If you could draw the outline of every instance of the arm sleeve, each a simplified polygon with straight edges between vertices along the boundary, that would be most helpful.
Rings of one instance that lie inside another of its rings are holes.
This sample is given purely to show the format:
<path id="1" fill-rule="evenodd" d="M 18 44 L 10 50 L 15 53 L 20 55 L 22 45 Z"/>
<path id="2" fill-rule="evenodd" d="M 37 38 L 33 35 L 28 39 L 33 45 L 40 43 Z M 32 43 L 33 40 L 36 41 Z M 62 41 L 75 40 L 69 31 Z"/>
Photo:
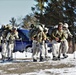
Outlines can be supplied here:
<path id="1" fill-rule="evenodd" d="M 64 31 L 63 31 L 62 35 L 62 39 L 61 39 L 63 42 L 66 37 Z"/>
<path id="2" fill-rule="evenodd" d="M 68 30 L 68 34 L 71 38 L 73 36 L 69 30 L 68 28 L 67 32 Z"/>
<path id="3" fill-rule="evenodd" d="M 19 38 L 18 33 L 17 31 L 15 34 L 16 39 L 17 38 Z"/>
<path id="4" fill-rule="evenodd" d="M 55 33 L 56 35 L 56 31 L 54 29 L 51 34 L 52 39 L 55 39 L 56 38 Z"/>
<path id="5" fill-rule="evenodd" d="M 9 32 L 6 37 L 6 40 L 9 40 L 10 34 Z"/>

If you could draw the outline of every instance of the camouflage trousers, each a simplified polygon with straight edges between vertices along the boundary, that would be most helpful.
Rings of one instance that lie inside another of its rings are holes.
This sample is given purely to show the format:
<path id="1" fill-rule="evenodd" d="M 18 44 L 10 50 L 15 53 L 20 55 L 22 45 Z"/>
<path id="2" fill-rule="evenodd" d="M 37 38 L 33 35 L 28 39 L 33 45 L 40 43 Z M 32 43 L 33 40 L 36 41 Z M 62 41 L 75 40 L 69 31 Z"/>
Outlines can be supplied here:
<path id="1" fill-rule="evenodd" d="M 69 42 L 65 39 L 62 43 L 61 46 L 62 44 L 62 53 L 65 54 L 67 53 L 69 48 L 68 43 Z"/>
<path id="2" fill-rule="evenodd" d="M 14 43 L 10 44 L 8 44 L 8 58 L 13 58 L 13 55 Z"/>
<path id="3" fill-rule="evenodd" d="M 58 57 L 60 54 L 60 45 L 62 44 L 54 40 L 52 40 L 52 55 L 56 57 Z"/>
<path id="4" fill-rule="evenodd" d="M 3 57 L 7 57 L 7 43 L 2 43 L 2 50 L 1 54 Z"/>
<path id="5" fill-rule="evenodd" d="M 34 39 L 32 43 L 33 55 L 33 59 L 37 60 L 39 57 L 40 52 L 39 47 L 39 43 L 35 40 Z"/>
<path id="6" fill-rule="evenodd" d="M 42 58 L 44 59 L 45 58 L 45 54 L 47 54 L 46 49 L 45 51 L 46 47 L 45 41 L 42 41 L 39 45 L 40 53 Z"/>

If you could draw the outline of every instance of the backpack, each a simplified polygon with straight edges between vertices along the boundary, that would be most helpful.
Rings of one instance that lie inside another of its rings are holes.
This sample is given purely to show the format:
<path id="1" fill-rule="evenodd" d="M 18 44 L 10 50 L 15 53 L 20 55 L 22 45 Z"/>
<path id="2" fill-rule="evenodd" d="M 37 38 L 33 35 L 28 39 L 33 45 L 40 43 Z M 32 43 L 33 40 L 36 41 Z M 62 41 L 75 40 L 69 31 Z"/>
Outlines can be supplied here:
<path id="1" fill-rule="evenodd" d="M 30 40 L 32 37 L 36 37 L 38 32 L 38 28 L 36 27 L 35 27 L 31 29 L 30 28 L 29 32 Z"/>

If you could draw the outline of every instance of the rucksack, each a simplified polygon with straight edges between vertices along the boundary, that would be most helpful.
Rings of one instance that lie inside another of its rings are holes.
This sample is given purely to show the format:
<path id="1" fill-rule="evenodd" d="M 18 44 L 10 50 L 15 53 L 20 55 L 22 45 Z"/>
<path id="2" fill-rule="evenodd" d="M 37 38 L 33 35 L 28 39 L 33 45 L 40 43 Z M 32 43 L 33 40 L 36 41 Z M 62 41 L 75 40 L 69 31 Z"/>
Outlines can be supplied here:
<path id="1" fill-rule="evenodd" d="M 35 27 L 29 30 L 29 34 L 30 38 L 37 36 L 38 30 L 38 29 L 39 28 Z"/>

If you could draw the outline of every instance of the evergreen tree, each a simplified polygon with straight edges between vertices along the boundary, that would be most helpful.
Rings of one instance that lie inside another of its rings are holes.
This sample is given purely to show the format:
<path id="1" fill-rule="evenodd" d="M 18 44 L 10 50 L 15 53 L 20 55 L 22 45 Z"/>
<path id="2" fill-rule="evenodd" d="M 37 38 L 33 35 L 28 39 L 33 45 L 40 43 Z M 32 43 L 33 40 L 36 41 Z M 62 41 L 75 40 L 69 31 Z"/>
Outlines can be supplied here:
<path id="1" fill-rule="evenodd" d="M 36 19 L 37 17 L 40 21 L 40 22 L 45 24 L 46 25 L 55 25 L 59 23 L 60 22 L 64 22 L 62 23 L 66 22 L 70 25 L 74 25 L 74 23 L 76 20 L 76 0 L 35 0 L 37 3 L 35 7 L 34 8 L 35 11 L 34 12 L 36 16 Z M 46 6 L 45 4 L 46 2 Z"/>

